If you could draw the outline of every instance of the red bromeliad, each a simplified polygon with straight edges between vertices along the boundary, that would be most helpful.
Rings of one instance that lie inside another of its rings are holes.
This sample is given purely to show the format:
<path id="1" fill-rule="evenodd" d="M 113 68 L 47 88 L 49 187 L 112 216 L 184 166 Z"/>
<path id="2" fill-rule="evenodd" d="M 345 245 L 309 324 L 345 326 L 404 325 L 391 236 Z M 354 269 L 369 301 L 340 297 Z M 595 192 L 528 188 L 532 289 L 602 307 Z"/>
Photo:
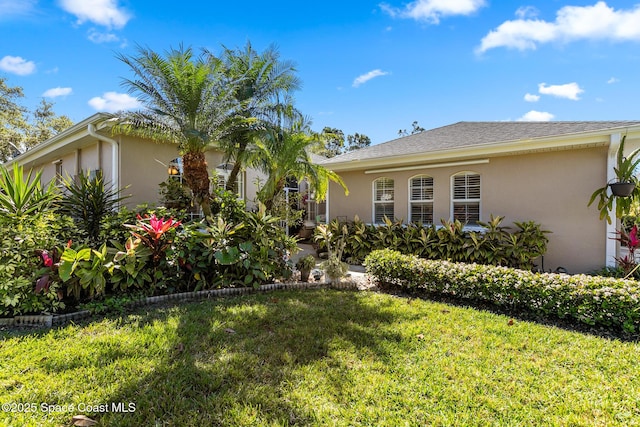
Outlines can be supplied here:
<path id="1" fill-rule="evenodd" d="M 135 225 L 125 224 L 126 227 L 130 228 L 133 235 L 138 238 L 148 247 L 152 250 L 154 262 L 156 262 L 162 257 L 162 253 L 170 243 L 164 238 L 167 232 L 180 226 L 181 222 L 177 221 L 172 218 L 164 219 L 163 217 L 159 218 L 153 213 L 151 216 L 146 215 L 143 217 L 137 214 L 137 222 Z"/>

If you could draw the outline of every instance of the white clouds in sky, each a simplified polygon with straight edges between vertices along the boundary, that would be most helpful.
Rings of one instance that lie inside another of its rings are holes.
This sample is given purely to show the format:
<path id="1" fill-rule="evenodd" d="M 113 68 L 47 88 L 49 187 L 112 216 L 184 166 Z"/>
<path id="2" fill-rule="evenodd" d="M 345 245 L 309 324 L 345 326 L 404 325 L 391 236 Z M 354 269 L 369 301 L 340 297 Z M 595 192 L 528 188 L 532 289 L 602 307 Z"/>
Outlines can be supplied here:
<path id="1" fill-rule="evenodd" d="M 384 76 L 390 74 L 389 72 L 383 71 L 379 69 L 375 69 L 357 77 L 353 82 L 352 86 L 356 88 L 372 79 L 380 76 Z"/>
<path id="2" fill-rule="evenodd" d="M 32 12 L 37 1 L 35 0 L 0 0 L 0 19 L 5 18 L 28 15 Z"/>
<path id="3" fill-rule="evenodd" d="M 486 5 L 486 0 L 417 0 L 408 4 L 402 9 L 391 6 L 386 3 L 380 4 L 381 9 L 393 17 L 408 18 L 431 23 L 438 24 L 441 17 L 457 15 L 469 15 Z"/>
<path id="4" fill-rule="evenodd" d="M 98 44 L 100 43 L 119 42 L 120 38 L 116 35 L 112 33 L 104 33 L 100 32 L 93 28 L 89 30 L 89 34 L 88 36 L 89 40 L 93 42 Z"/>
<path id="5" fill-rule="evenodd" d="M 607 82 L 607 84 L 612 84 L 620 82 L 620 80 L 619 79 L 615 77 L 611 77 Z"/>
<path id="6" fill-rule="evenodd" d="M 72 88 L 68 87 L 55 87 L 57 88 L 52 88 L 45 91 L 42 95 L 43 97 L 54 98 L 64 96 L 66 96 L 72 93 Z"/>
<path id="7" fill-rule="evenodd" d="M 141 102 L 136 98 L 125 93 L 107 92 L 100 97 L 95 97 L 89 100 L 88 104 L 96 110 L 102 112 L 116 112 L 118 111 L 135 109 L 141 107 Z"/>
<path id="8" fill-rule="evenodd" d="M 577 83 L 574 82 L 561 85 L 548 85 L 545 83 L 541 83 L 538 85 L 539 93 L 556 97 L 569 99 L 572 100 L 579 100 L 579 94 L 583 93 L 584 91 Z"/>
<path id="9" fill-rule="evenodd" d="M 132 16 L 127 10 L 118 5 L 118 0 L 59 0 L 60 6 L 67 12 L 73 15 L 78 19 L 78 23 L 81 24 L 88 21 L 100 26 L 119 29 L 125 26 Z"/>
<path id="10" fill-rule="evenodd" d="M 522 13 L 523 9 L 518 9 L 517 15 L 520 19 L 506 21 L 490 32 L 483 38 L 476 52 L 483 53 L 490 49 L 500 47 L 514 48 L 519 50 L 536 49 L 538 45 L 555 41 L 564 42 L 583 40 L 640 41 L 640 4 L 626 10 L 621 9 L 617 10 L 607 5 L 605 1 L 599 1 L 592 6 L 565 6 L 558 10 L 555 21 L 550 22 L 530 17 L 531 13 Z"/>
<path id="11" fill-rule="evenodd" d="M 7 55 L 0 59 L 0 70 L 19 75 L 28 75 L 34 73 L 36 69 L 36 64 L 32 61 L 27 61 L 21 57 L 15 56 L 11 56 Z"/>
<path id="12" fill-rule="evenodd" d="M 540 96 L 538 95 L 528 93 L 524 95 L 524 100 L 528 102 L 537 102 L 540 98 Z"/>
<path id="13" fill-rule="evenodd" d="M 554 117 L 554 115 L 550 113 L 546 112 L 542 112 L 534 110 L 531 110 L 520 118 L 519 117 L 518 121 L 551 121 Z"/>

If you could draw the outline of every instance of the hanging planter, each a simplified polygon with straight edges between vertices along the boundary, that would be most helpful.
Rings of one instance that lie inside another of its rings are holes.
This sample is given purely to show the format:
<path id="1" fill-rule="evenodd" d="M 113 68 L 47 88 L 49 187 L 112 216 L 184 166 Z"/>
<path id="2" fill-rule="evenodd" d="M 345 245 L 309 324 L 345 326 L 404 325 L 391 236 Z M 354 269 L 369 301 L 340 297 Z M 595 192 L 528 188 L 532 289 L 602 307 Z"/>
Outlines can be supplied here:
<path id="1" fill-rule="evenodd" d="M 627 157 L 624 156 L 625 134 L 622 138 L 616 154 L 616 166 L 613 168 L 615 173 L 615 182 L 608 183 L 604 186 L 598 189 L 592 194 L 588 205 L 593 204 L 597 200 L 597 206 L 600 213 L 600 219 L 606 219 L 609 224 L 612 222 L 611 213 L 614 213 L 616 218 L 620 218 L 629 212 L 632 202 L 640 198 L 640 192 L 637 188 L 638 180 L 635 175 L 637 167 L 640 167 L 640 149 L 633 150 Z"/>
<path id="2" fill-rule="evenodd" d="M 613 195 L 619 197 L 630 197 L 633 192 L 636 186 L 633 182 L 617 182 L 609 184 L 609 186 Z"/>

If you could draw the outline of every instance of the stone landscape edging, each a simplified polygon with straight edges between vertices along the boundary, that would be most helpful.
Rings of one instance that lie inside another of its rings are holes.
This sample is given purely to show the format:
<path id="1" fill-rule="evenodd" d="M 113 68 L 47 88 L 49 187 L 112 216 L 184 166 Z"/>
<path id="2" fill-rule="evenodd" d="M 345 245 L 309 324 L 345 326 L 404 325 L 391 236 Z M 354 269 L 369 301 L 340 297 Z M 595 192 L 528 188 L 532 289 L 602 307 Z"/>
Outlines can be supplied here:
<path id="1" fill-rule="evenodd" d="M 215 297 L 259 293 L 276 290 L 303 289 L 327 289 L 325 288 L 348 290 L 359 290 L 358 281 L 348 280 L 335 283 L 321 282 L 314 282 L 274 283 L 261 286 L 257 288 L 250 287 L 236 288 L 224 288 L 180 293 L 149 297 L 127 303 L 124 306 L 131 308 L 171 301 L 177 301 L 200 300 Z M 12 318 L 0 318 L 0 326 L 42 326 L 46 327 L 59 326 L 71 321 L 87 318 L 91 316 L 92 312 L 88 310 L 64 314 L 24 315 L 15 316 Z"/>

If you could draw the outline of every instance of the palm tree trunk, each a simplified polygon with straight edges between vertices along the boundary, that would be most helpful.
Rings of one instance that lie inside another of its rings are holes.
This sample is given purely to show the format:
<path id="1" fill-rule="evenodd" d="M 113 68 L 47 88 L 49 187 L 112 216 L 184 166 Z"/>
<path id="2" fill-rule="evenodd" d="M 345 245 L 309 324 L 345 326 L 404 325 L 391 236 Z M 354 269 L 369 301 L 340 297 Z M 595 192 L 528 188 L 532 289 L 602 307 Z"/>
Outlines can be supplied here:
<path id="1" fill-rule="evenodd" d="M 225 186 L 225 190 L 234 192 L 238 191 L 236 183 L 238 175 L 242 166 L 242 162 L 241 160 L 244 156 L 246 149 L 246 143 L 240 142 L 238 147 L 238 151 L 236 152 L 234 165 L 229 175 L 228 180 Z"/>
<path id="2" fill-rule="evenodd" d="M 210 193 L 210 184 L 208 172 L 208 166 L 203 152 L 198 151 L 196 152 L 188 152 L 183 154 L 183 176 L 187 185 L 191 190 L 196 201 L 201 207 L 206 218 L 211 216 Z"/>

